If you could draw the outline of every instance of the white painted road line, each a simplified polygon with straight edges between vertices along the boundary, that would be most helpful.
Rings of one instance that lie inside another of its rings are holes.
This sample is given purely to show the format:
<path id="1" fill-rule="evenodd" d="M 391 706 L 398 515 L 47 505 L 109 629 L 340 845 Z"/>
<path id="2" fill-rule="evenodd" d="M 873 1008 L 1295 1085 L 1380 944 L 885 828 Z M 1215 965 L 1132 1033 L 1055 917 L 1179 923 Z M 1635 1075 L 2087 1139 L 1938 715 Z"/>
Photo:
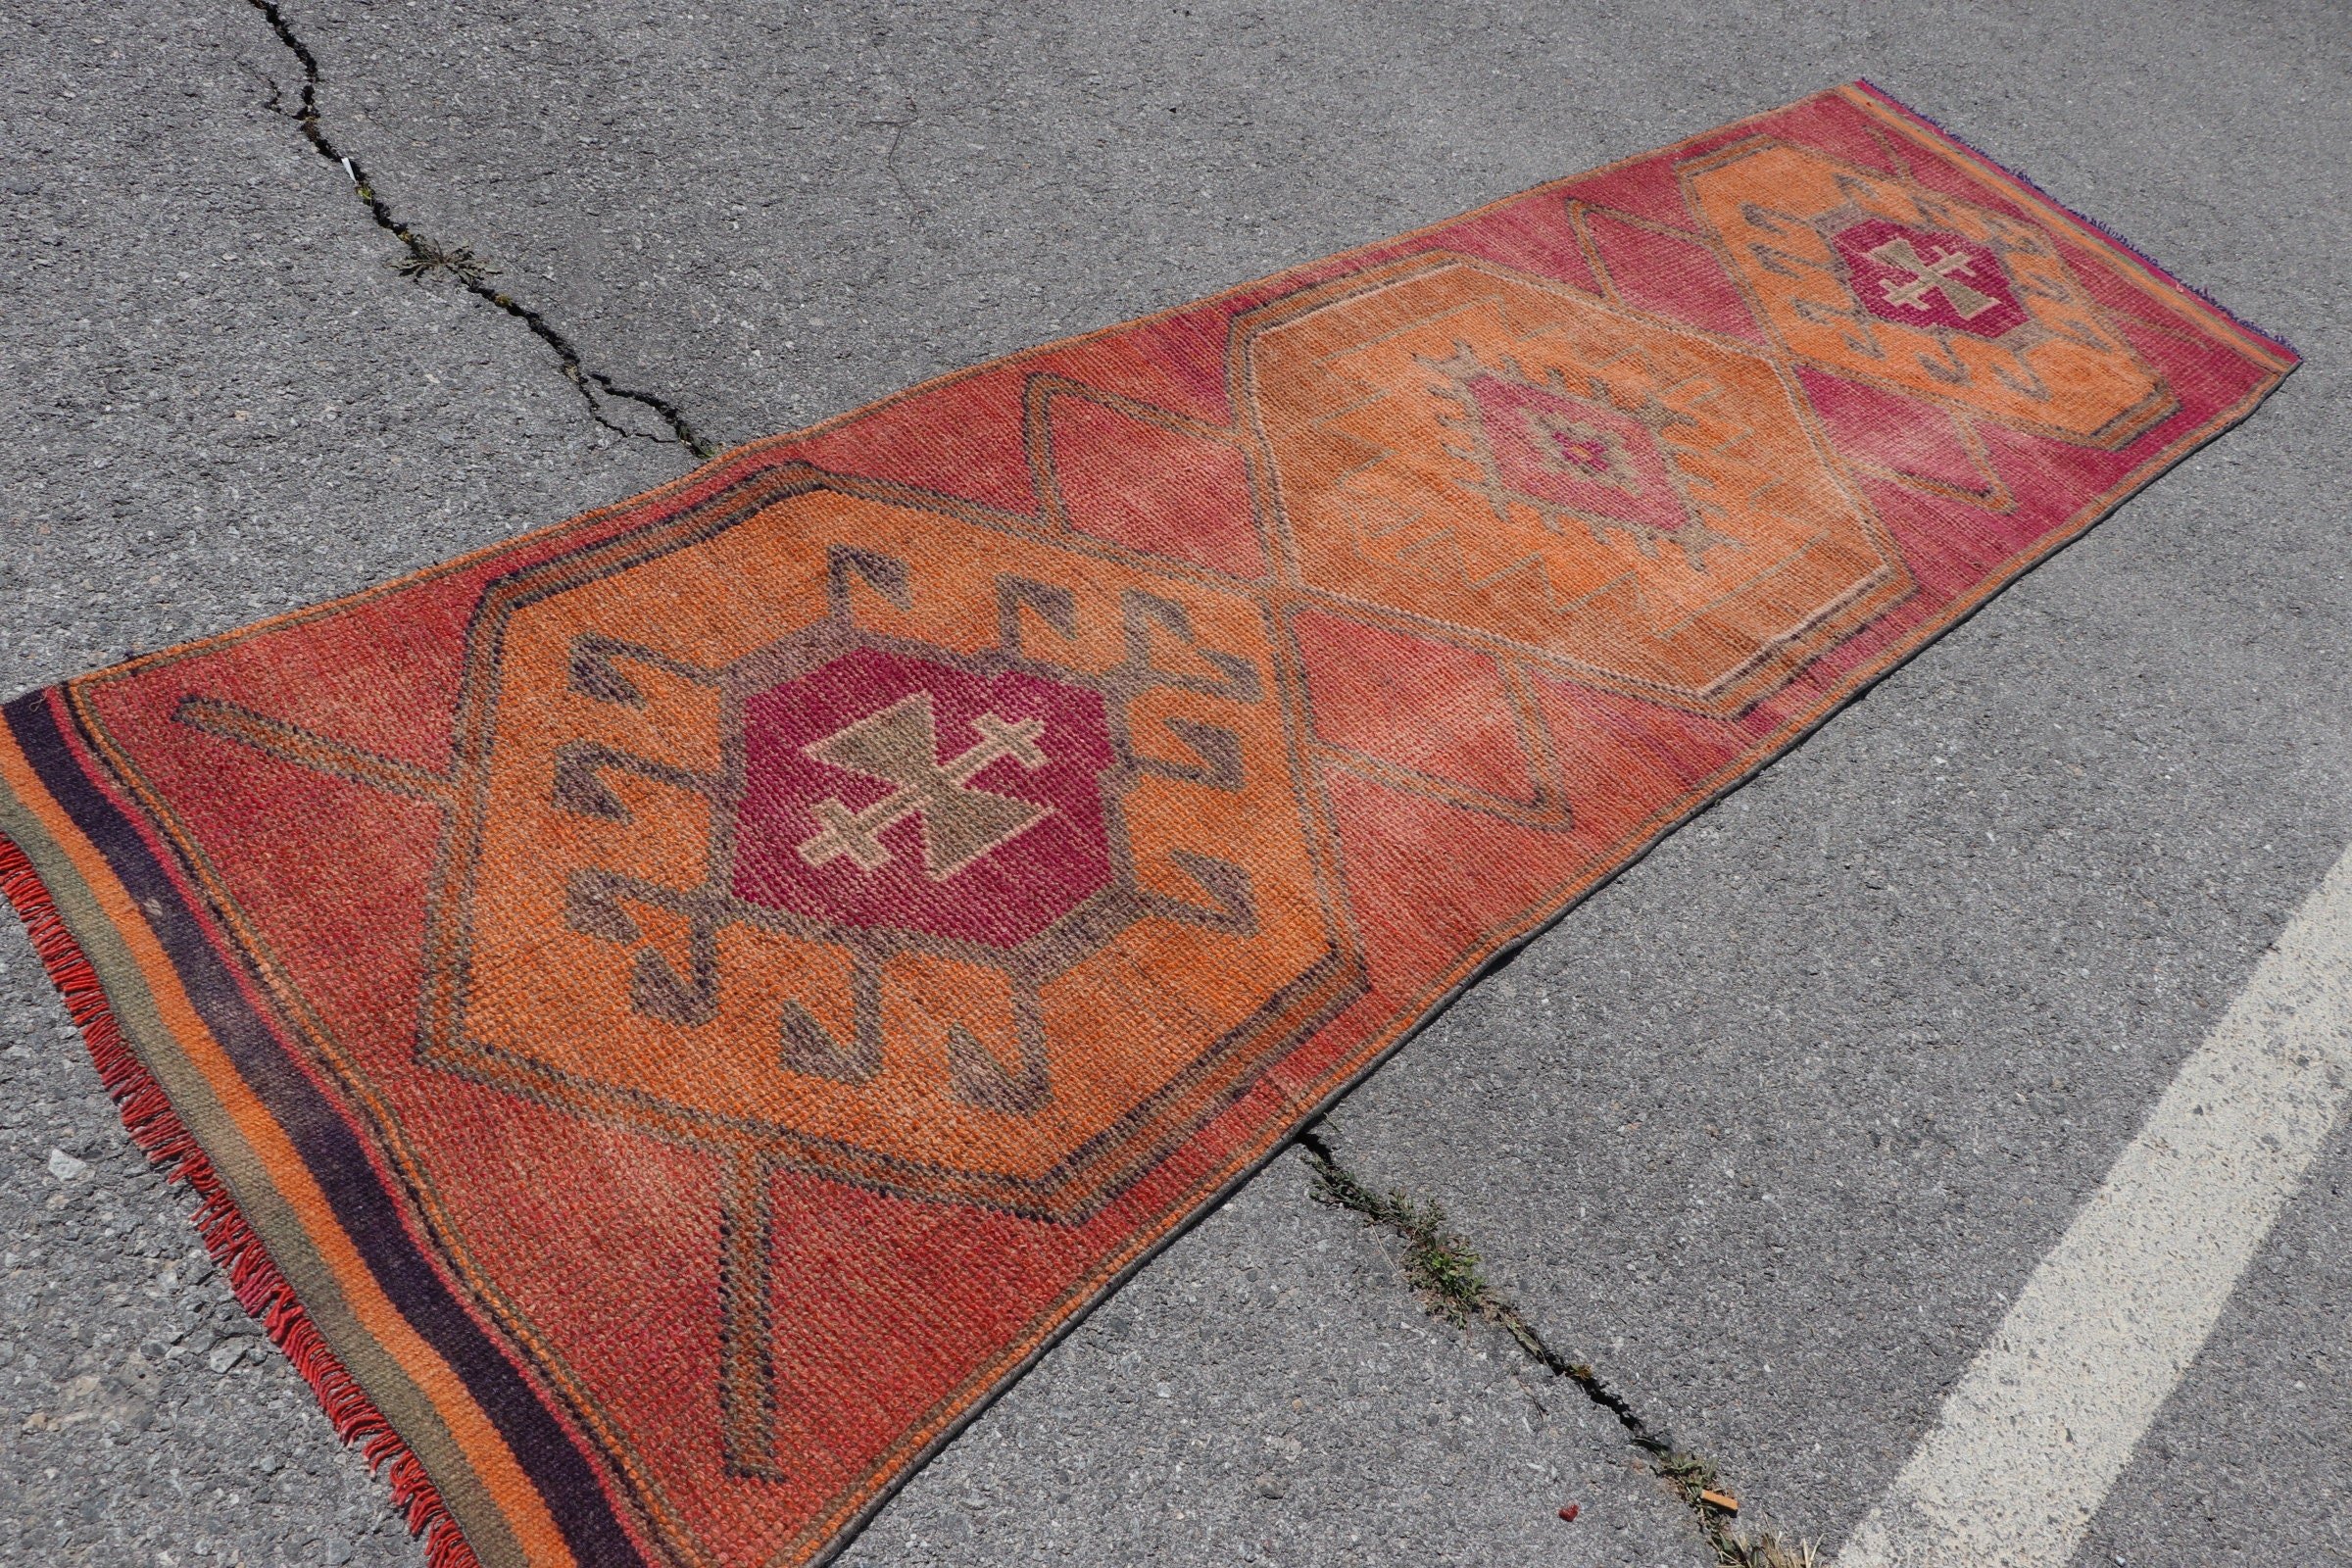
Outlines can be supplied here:
<path id="1" fill-rule="evenodd" d="M 1835 1561 L 1835 1568 L 2064 1568 L 2161 1405 L 2201 1349 L 2245 1268 L 2314 1162 L 2352 1091 L 2352 852 L 2346 853 L 2297 913 L 2210 1036 L 2187 1060 L 2103 1183 L 2028 1282 L 1997 1332 L 1948 1396 L 1937 1423 Z"/>

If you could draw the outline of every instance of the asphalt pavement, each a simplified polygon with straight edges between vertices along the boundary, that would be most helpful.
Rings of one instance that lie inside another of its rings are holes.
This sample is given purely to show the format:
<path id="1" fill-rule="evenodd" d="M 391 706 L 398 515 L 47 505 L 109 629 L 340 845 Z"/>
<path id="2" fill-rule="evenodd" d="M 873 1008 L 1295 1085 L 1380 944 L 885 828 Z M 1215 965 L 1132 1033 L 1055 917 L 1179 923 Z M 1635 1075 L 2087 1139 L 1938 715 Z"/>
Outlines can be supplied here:
<path id="1" fill-rule="evenodd" d="M 352 588 L 646 488 L 716 447 L 808 422 L 941 370 L 1177 302 L 1862 75 L 2016 168 L 2307 356 L 2257 417 L 2187 462 L 1631 870 L 1473 991 L 1327 1118 L 1323 1145 L 1364 1182 L 1436 1201 L 1527 1324 L 1741 1499 L 1728 1536 L 1840 1544 L 1893 1480 L 2022 1289 L 2352 835 L 2352 437 L 2342 368 L 2352 344 L 2352 34 L 2337 4 L 1410 5 L 555 4 L 184 0 L 173 6 L 66 4 L 0 15 L 1 233 L 0 696 Z M 1174 1246 L 918 1476 L 849 1552 L 857 1564 L 1709 1564 L 1717 1549 L 1617 1415 L 1493 1327 L 1432 1317 L 1405 1284 L 1404 1239 L 1316 1199 L 1307 1159 L 1290 1155 Z M 104 1566 L 421 1561 L 288 1368 L 248 1330 L 122 1129 L 19 931 L 0 941 L 0 1560 Z M 2328 1562 L 2352 1512 L 2352 1140 L 2340 1127 L 2092 1518 L 2076 1563 L 2144 1568 Z"/>

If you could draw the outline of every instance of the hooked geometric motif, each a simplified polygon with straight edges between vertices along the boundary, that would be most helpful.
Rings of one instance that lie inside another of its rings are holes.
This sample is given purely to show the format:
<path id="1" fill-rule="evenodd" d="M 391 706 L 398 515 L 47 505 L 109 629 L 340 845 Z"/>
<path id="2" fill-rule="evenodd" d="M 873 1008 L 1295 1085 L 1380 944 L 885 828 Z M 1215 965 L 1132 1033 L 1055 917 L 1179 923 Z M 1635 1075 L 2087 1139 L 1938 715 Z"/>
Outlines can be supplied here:
<path id="1" fill-rule="evenodd" d="M 1839 373 L 1952 402 L 2037 433 L 2108 449 L 2121 446 L 2176 410 L 2176 396 L 2097 312 L 2044 228 L 1792 144 L 1754 140 L 1736 144 L 1678 171 L 1695 210 L 1712 225 L 1738 277 L 1790 353 Z"/>
<path id="2" fill-rule="evenodd" d="M 1245 397 L 1272 459 L 1273 493 L 1308 585 L 1431 625 L 1474 631 L 1585 677 L 1711 711 L 1736 711 L 1908 591 L 1911 581 L 1870 509 L 1844 479 L 1780 369 L 1767 356 L 1470 259 L 1437 254 L 1351 275 L 1246 318 L 1239 328 Z"/>

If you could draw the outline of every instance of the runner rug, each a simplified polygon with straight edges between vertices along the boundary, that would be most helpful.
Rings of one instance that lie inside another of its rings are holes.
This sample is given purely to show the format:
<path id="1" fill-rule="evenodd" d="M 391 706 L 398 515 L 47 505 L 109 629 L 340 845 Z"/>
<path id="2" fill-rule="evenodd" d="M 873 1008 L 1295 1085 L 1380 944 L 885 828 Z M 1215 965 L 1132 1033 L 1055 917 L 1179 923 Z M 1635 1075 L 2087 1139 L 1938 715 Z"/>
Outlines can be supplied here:
<path id="1" fill-rule="evenodd" d="M 1072 1323 L 1499 955 L 2268 394 L 2294 355 L 1860 83 L 1200 303 L 946 377 L 809 430 L 741 448 L 668 487 L 368 592 L 34 692 L 8 706 L 0 758 L 7 883 L 138 1137 L 203 1193 L 203 1223 L 241 1293 L 393 1483 L 441 1564 L 799 1565 L 822 1557 Z"/>

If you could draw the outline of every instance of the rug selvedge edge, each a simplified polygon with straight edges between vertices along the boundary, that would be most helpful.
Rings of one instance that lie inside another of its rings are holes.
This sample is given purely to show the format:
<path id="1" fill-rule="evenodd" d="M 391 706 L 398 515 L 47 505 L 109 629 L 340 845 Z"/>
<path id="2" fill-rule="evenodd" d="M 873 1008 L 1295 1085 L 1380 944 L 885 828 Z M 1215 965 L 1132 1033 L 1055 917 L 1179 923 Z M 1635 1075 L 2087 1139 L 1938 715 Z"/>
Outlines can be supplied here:
<path id="1" fill-rule="evenodd" d="M 184 1186 L 199 1201 L 189 1218 L 241 1308 L 256 1320 L 308 1387 L 340 1442 L 359 1450 L 370 1472 L 380 1476 L 412 1536 L 421 1537 L 429 1568 L 485 1568 L 420 1459 L 334 1352 L 172 1102 L 125 1037 L 90 958 L 65 919 L 44 878 L 14 837 L 0 832 L 0 895 L 14 908 L 48 978 L 60 996 L 133 1144 L 170 1185 Z"/>
<path id="2" fill-rule="evenodd" d="M 252 1316 L 293 1308 L 324 1355 L 299 1364 L 340 1432 L 355 1421 L 355 1440 L 378 1466 L 405 1451 L 412 1462 L 402 1473 L 425 1481 L 455 1534 L 466 1533 L 481 1568 L 581 1563 L 539 1477 L 526 1471 L 478 1389 L 417 1319 L 383 1284 L 379 1263 L 293 1141 L 284 1113 L 234 1059 L 203 1006 L 192 1006 L 184 959 L 169 952 L 160 899 L 139 900 L 109 851 L 86 833 L 20 741 L 21 704 L 50 712 L 54 687 L 12 702 L 0 737 L 0 842 L 30 863 L 25 877 L 87 978 L 119 1054 L 99 1062 L 102 1070 L 154 1092 L 171 1114 L 152 1125 L 176 1135 L 171 1152 L 193 1152 L 207 1177 L 207 1200 L 234 1212 L 229 1236 L 257 1273 Z M 592 1553 L 597 1563 L 640 1560 L 624 1537 L 622 1554 Z M 338 1369 L 358 1396 L 357 1405 L 330 1373 Z M 210 935 L 200 939 L 213 958 L 222 957 Z M 460 1422 L 476 1435 L 470 1444 L 454 1429 Z"/>

